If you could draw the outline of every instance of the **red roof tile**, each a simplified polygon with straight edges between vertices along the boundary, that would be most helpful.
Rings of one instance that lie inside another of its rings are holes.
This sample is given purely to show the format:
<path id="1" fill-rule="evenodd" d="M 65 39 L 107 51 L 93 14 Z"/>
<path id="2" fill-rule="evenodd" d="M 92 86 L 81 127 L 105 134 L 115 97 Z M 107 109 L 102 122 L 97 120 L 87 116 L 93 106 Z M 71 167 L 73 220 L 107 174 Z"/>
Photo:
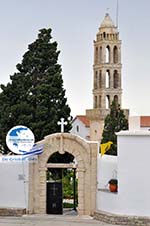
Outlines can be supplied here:
<path id="1" fill-rule="evenodd" d="M 84 124 L 85 124 L 86 127 L 89 127 L 90 125 L 90 123 L 88 119 L 85 115 L 77 115 L 74 120 L 77 118 Z"/>
<path id="2" fill-rule="evenodd" d="M 143 127 L 150 127 L 150 116 L 141 116 L 140 119 L 140 126 Z"/>

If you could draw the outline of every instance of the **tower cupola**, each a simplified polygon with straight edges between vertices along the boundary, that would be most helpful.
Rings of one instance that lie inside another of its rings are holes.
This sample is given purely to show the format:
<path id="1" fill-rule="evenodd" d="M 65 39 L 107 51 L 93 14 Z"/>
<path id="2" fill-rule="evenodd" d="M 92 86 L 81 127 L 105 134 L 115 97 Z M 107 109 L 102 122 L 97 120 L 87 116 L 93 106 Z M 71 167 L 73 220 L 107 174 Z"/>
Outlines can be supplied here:
<path id="1" fill-rule="evenodd" d="M 110 33 L 111 32 L 116 33 L 117 32 L 117 28 L 114 24 L 111 18 L 107 12 L 101 24 L 99 29 L 101 33 L 102 28 L 103 29 L 111 29 Z"/>

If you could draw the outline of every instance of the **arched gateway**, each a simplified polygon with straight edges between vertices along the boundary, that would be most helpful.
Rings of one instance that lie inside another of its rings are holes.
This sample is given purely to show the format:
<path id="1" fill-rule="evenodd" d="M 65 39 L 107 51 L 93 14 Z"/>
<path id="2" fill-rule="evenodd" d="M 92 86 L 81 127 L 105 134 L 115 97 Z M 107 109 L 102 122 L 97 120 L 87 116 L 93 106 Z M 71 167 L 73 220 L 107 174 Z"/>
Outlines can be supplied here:
<path id="1" fill-rule="evenodd" d="M 29 172 L 29 213 L 46 213 L 46 173 L 48 165 L 48 160 L 51 155 L 56 152 L 63 153 L 64 151 L 69 153 L 73 155 L 77 161 L 78 183 L 78 215 L 93 215 L 95 209 L 96 203 L 96 189 L 97 167 L 97 162 L 98 142 L 93 142 L 87 141 L 77 136 L 67 133 L 57 133 L 48 136 L 43 140 L 38 143 L 44 144 L 44 152 L 38 157 L 38 161 L 34 163 L 30 163 Z"/>

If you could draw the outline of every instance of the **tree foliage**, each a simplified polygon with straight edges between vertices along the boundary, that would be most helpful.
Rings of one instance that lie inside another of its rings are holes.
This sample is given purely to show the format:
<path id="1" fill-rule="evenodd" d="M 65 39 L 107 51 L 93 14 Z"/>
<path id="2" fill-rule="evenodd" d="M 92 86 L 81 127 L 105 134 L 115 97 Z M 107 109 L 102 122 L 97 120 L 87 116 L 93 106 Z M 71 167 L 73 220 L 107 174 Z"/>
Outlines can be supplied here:
<path id="1" fill-rule="evenodd" d="M 60 131 L 60 126 L 56 125 L 62 116 L 68 124 L 65 128 L 66 133 L 71 129 L 71 125 L 70 108 L 67 103 L 67 99 L 65 96 L 65 90 L 63 86 L 63 83 L 61 66 L 57 63 L 59 54 L 60 53 L 57 49 L 57 42 L 52 40 L 51 29 L 41 29 L 36 40 L 28 46 L 28 50 L 23 56 L 22 62 L 16 65 L 17 72 L 10 76 L 10 82 L 6 86 L 1 84 L 0 103 L 0 138 L 1 150 L 6 151 L 5 138 L 7 133 L 13 126 L 20 125 L 24 125 L 30 128 L 33 132 L 37 141 L 43 139 L 46 135 Z"/>
<path id="2" fill-rule="evenodd" d="M 104 123 L 104 130 L 103 130 L 101 143 L 105 143 L 109 141 L 111 141 L 114 143 L 110 146 L 112 147 L 106 152 L 106 154 L 111 155 L 117 155 L 117 137 L 115 133 L 120 131 L 123 130 L 127 130 L 128 128 L 128 120 L 127 120 L 125 115 L 123 111 L 122 109 L 121 111 L 120 105 L 113 101 L 111 106 L 110 107 L 110 112 L 106 117 Z"/>

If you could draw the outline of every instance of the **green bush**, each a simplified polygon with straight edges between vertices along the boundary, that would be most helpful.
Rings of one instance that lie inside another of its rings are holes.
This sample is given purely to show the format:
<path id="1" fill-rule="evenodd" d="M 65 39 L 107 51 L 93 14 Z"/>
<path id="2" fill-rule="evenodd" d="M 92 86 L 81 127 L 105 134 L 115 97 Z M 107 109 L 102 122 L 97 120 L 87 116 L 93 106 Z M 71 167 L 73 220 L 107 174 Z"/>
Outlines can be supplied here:
<path id="1" fill-rule="evenodd" d="M 64 173 L 64 175 L 62 179 L 63 187 L 63 198 L 68 199 L 73 199 L 74 196 L 73 191 L 74 184 L 72 183 L 74 183 L 73 178 L 73 171 L 67 170 Z M 75 191 L 76 189 L 75 196 L 76 201 L 78 196 L 77 193 L 77 179 L 75 179 L 75 186 L 76 188 Z"/>

